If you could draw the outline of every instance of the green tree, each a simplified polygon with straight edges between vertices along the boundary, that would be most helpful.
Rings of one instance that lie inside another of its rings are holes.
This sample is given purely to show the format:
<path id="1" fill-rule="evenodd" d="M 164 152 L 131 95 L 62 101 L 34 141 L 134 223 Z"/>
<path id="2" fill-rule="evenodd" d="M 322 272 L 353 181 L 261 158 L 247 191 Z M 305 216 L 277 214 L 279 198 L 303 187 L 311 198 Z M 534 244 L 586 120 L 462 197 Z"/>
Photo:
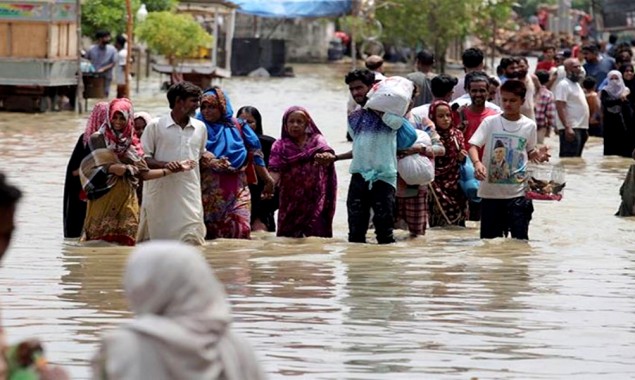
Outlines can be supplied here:
<path id="1" fill-rule="evenodd" d="M 470 32 L 475 13 L 476 5 L 480 0 L 393 0 L 385 2 L 383 6 L 378 8 L 376 14 L 384 26 L 384 41 L 413 47 L 422 45 L 434 51 L 441 71 L 445 69 L 445 55 L 451 43 L 458 38 L 463 38 Z"/>
<path id="2" fill-rule="evenodd" d="M 174 67 L 178 61 L 196 54 L 199 48 L 203 46 L 210 46 L 213 37 L 207 33 L 204 29 L 191 15 L 183 14 L 175 14 L 167 11 L 150 13 L 145 21 L 137 26 L 136 34 L 138 39 L 147 43 L 148 47 L 155 52 L 165 56 Z"/>
<path id="3" fill-rule="evenodd" d="M 513 0 L 485 0 L 477 6 L 476 11 L 479 16 L 472 24 L 471 32 L 482 41 L 489 45 L 491 42 L 494 32 L 494 28 L 508 27 L 512 29 L 513 25 L 507 25 L 512 22 L 511 17 L 513 7 L 518 4 Z"/>
<path id="4" fill-rule="evenodd" d="M 105 30 L 110 31 L 113 35 L 125 33 L 126 27 L 126 7 L 125 0 L 85 0 L 82 3 L 81 13 L 82 11 L 82 34 L 92 38 L 98 30 Z M 136 13 L 142 2 L 145 3 L 149 12 L 169 10 L 173 9 L 177 5 L 177 0 L 132 0 L 133 13 Z"/>
<path id="5" fill-rule="evenodd" d="M 173 10 L 177 5 L 177 0 L 143 0 L 142 3 L 146 4 L 148 12 L 158 12 L 162 11 Z"/>
<path id="6" fill-rule="evenodd" d="M 377 8 L 376 15 L 384 26 L 384 34 L 382 40 L 386 42 L 413 47 L 423 46 L 433 51 L 437 58 L 439 70 L 443 71 L 445 67 L 445 56 L 448 49 L 453 42 L 464 38 L 469 35 L 476 35 L 480 37 L 491 36 L 493 30 L 492 25 L 494 20 L 501 23 L 509 18 L 513 4 L 512 0 L 386 0 Z"/>

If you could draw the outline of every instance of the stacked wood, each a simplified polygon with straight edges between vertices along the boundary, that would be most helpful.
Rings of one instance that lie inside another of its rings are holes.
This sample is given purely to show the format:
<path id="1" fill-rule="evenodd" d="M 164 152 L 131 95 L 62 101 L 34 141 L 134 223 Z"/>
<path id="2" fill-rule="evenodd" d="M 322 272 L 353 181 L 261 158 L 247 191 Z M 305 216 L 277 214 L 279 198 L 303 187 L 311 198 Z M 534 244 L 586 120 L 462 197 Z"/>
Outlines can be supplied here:
<path id="1" fill-rule="evenodd" d="M 536 52 L 541 52 L 545 46 L 554 46 L 557 50 L 565 48 L 571 48 L 575 43 L 573 36 L 565 34 L 557 34 L 553 32 L 540 30 L 533 30 L 529 27 L 523 27 L 517 31 L 502 29 L 498 29 L 495 40 L 497 50 L 502 54 L 509 55 L 527 55 Z M 491 42 L 481 42 L 481 48 L 487 49 L 491 46 Z"/>

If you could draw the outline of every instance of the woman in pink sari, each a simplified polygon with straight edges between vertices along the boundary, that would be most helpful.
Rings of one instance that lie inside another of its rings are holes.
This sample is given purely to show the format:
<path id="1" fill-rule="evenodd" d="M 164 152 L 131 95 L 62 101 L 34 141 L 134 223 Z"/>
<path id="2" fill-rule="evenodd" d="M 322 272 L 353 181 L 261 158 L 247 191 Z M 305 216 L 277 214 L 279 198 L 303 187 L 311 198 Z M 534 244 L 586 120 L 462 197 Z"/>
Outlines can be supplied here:
<path id="1" fill-rule="evenodd" d="M 288 109 L 283 116 L 281 138 L 273 144 L 269 164 L 269 169 L 280 188 L 277 236 L 294 237 L 316 236 L 321 237 L 332 237 L 332 222 L 335 210 L 337 187 L 336 172 L 331 159 L 330 164 L 321 164 L 334 156 L 334 150 L 329 146 L 307 111 L 301 107 L 294 106 Z"/>

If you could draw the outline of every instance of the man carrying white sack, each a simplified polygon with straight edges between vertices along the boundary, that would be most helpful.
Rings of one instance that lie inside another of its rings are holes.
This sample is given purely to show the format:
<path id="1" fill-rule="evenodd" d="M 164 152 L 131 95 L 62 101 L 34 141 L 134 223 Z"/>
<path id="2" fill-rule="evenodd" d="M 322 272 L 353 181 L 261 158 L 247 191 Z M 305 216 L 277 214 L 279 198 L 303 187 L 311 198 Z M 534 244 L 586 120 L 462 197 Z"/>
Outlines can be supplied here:
<path id="1" fill-rule="evenodd" d="M 417 139 L 416 131 L 404 117 L 407 111 L 414 89 L 412 82 L 405 78 L 397 77 L 390 77 L 374 86 L 367 95 L 368 100 L 363 109 L 351 113 L 348 118 L 348 130 L 353 139 L 353 159 L 349 170 L 352 175 L 347 200 L 349 232 L 349 242 L 365 243 L 369 223 L 371 207 L 373 211 L 373 222 L 378 243 L 383 244 L 393 243 L 394 211 L 395 195 L 397 179 L 397 146 L 411 146 Z"/>

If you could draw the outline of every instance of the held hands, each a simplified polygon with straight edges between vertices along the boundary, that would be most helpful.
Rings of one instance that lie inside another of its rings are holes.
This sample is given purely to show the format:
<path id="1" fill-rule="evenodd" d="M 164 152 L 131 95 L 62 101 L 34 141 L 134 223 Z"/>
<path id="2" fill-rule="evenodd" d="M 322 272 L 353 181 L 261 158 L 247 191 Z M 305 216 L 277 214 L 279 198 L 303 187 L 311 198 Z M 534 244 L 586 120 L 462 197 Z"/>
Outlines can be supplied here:
<path id="1" fill-rule="evenodd" d="M 180 164 L 183 172 L 184 171 L 190 171 L 197 167 L 197 162 L 193 160 L 184 160 L 180 162 Z"/>
<path id="2" fill-rule="evenodd" d="M 232 167 L 230 161 L 225 157 L 220 157 L 222 158 L 215 159 L 211 159 L 209 162 L 210 167 L 214 170 L 221 171 L 228 171 L 232 169 Z"/>
<path id="3" fill-rule="evenodd" d="M 168 169 L 169 174 L 180 172 L 185 172 L 193 170 L 197 167 L 197 162 L 193 160 L 184 160 L 182 161 L 175 161 L 169 162 L 165 165 L 164 169 Z"/>
<path id="4" fill-rule="evenodd" d="M 314 160 L 315 164 L 323 166 L 328 166 L 332 164 L 336 160 L 336 156 L 332 153 L 328 152 L 324 152 L 320 153 L 316 153 L 314 156 Z"/>
<path id="5" fill-rule="evenodd" d="M 209 168 L 215 171 L 230 171 L 233 169 L 229 160 L 225 157 L 216 158 L 212 153 L 206 152 L 202 157 L 201 162 L 204 168 Z"/>
<path id="6" fill-rule="evenodd" d="M 265 183 L 263 191 L 261 195 L 262 199 L 272 199 L 274 195 L 275 191 L 275 183 L 273 179 L 269 175 L 269 177 L 265 179 Z"/>
<path id="7" fill-rule="evenodd" d="M 181 165 L 181 162 L 175 161 L 171 161 L 166 164 L 164 168 L 173 173 L 184 171 Z"/>

